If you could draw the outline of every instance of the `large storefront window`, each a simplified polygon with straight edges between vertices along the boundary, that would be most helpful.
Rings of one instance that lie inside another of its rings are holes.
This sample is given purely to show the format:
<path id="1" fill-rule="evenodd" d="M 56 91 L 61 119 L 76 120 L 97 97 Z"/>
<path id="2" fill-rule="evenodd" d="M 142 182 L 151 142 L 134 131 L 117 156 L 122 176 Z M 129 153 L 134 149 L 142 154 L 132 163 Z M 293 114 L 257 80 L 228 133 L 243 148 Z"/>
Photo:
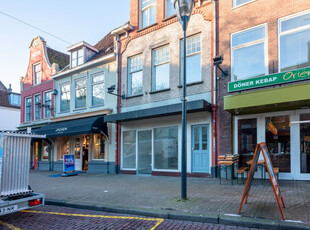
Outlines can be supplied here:
<path id="1" fill-rule="evenodd" d="M 63 155 L 66 154 L 70 154 L 70 137 L 60 137 L 62 138 L 58 138 L 58 142 L 56 143 L 59 143 L 58 150 L 59 158 L 62 159 L 63 159 Z"/>
<path id="2" fill-rule="evenodd" d="M 274 167 L 279 167 L 280 172 L 291 172 L 290 164 L 291 166 L 290 159 L 291 155 L 290 154 L 290 119 L 288 115 L 280 116 L 266 117 L 265 122 L 266 143 L 269 151 L 272 162 Z"/>
<path id="3" fill-rule="evenodd" d="M 92 159 L 105 159 L 105 140 L 104 135 L 100 134 L 95 134 L 94 137 L 94 158 Z"/>
<path id="4" fill-rule="evenodd" d="M 254 154 L 257 143 L 257 119 L 241 119 L 243 120 L 238 120 L 238 146 L 239 154 L 241 155 L 240 160 L 240 167 L 243 166 L 247 166 L 246 162 L 252 159 Z"/>
<path id="5" fill-rule="evenodd" d="M 300 171 L 302 173 L 310 173 L 310 123 L 301 123 L 300 126 Z M 300 121 L 310 121 L 310 114 L 301 114 L 300 117 Z"/>
<path id="6" fill-rule="evenodd" d="M 156 169 L 160 169 L 177 170 L 178 168 L 178 127 L 165 127 L 163 128 L 155 128 L 154 131 L 154 158 L 155 162 L 154 167 Z"/>
<path id="7" fill-rule="evenodd" d="M 48 144 L 44 142 L 43 143 L 43 147 L 42 160 L 48 160 L 49 158 L 49 154 L 50 148 Z"/>
<path id="8" fill-rule="evenodd" d="M 136 167 L 136 131 L 124 131 L 123 134 L 123 168 L 130 169 L 135 169 Z"/>

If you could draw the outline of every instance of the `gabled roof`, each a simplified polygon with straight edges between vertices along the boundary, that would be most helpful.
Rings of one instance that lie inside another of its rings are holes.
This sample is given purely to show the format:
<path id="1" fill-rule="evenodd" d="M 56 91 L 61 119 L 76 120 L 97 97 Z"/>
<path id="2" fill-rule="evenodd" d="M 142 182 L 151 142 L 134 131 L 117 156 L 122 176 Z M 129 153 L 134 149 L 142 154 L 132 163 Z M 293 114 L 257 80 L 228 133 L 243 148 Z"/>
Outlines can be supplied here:
<path id="1" fill-rule="evenodd" d="M 47 48 L 47 52 L 48 58 L 51 64 L 56 63 L 59 65 L 59 69 L 62 69 L 67 66 L 70 62 L 70 56 L 61 52 L 60 52 L 48 47 L 45 48 Z"/>
<path id="2" fill-rule="evenodd" d="M 0 90 L 5 90 L 6 92 L 7 89 L 4 84 L 0 81 Z"/>
<path id="3" fill-rule="evenodd" d="M 0 90 L 0 106 L 10 106 L 8 96 L 8 92 L 3 90 Z"/>
<path id="4" fill-rule="evenodd" d="M 110 32 L 95 45 L 93 46 L 100 51 L 89 60 L 94 60 L 106 55 L 110 54 L 114 52 L 114 37 Z"/>

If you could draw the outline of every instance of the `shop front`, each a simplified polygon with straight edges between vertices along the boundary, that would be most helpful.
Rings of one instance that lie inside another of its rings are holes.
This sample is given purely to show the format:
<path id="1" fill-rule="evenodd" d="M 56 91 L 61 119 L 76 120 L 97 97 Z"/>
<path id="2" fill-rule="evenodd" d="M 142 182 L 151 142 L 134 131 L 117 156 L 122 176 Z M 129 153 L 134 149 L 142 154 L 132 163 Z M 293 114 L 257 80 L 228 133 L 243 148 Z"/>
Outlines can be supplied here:
<path id="1" fill-rule="evenodd" d="M 116 120 L 121 121 L 121 141 L 120 164 L 121 173 L 136 174 L 159 175 L 164 175 L 175 176 L 180 175 L 181 169 L 181 134 L 182 130 L 181 121 L 181 104 L 176 104 L 135 111 L 106 116 L 105 120 L 110 122 Z M 211 173 L 211 164 L 212 160 L 211 147 L 211 129 L 210 125 L 211 121 L 211 109 L 210 104 L 203 100 L 193 101 L 188 103 L 187 127 L 187 171 L 189 175 L 198 176 L 209 176 Z"/>
<path id="2" fill-rule="evenodd" d="M 279 167 L 280 175 L 280 179 L 306 180 L 310 180 L 310 83 L 303 81 L 284 86 L 266 89 L 260 89 L 227 96 L 224 99 L 224 108 L 233 115 L 233 152 L 240 154 L 240 166 L 246 166 L 246 162 L 253 158 L 253 154 L 257 143 L 262 142 L 266 142 L 274 167 Z M 265 81 L 260 78 L 247 81 L 240 82 L 239 86 L 247 86 L 251 87 L 252 83 L 268 83 L 268 79 L 275 81 L 278 79 L 288 79 L 287 76 L 295 76 L 295 81 L 299 75 L 304 81 L 310 70 L 301 69 L 296 71 L 297 73 L 288 72 L 284 73 L 266 76 Z M 238 81 L 233 84 L 238 85 Z M 245 90 L 239 88 L 240 91 Z"/>
<path id="3" fill-rule="evenodd" d="M 51 123 L 37 131 L 37 133 L 46 134 L 47 138 L 53 142 L 53 151 L 51 151 L 52 171 L 63 171 L 63 154 L 75 154 L 75 171 L 100 172 L 107 173 L 110 171 L 110 167 L 114 167 L 114 162 L 109 162 L 108 154 L 109 148 L 108 143 L 109 145 L 108 129 L 107 125 L 103 120 L 103 116 L 97 116 L 72 120 Z M 113 173 L 114 169 L 111 170 Z"/>

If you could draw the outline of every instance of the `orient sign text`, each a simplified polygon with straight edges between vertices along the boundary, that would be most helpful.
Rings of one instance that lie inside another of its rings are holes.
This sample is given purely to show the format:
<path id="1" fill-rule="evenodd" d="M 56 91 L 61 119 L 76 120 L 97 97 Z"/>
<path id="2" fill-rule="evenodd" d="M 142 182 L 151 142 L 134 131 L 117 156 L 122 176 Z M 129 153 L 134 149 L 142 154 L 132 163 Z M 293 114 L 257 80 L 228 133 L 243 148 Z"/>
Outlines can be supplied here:
<path id="1" fill-rule="evenodd" d="M 244 80 L 229 82 L 228 89 L 229 92 L 239 91 L 249 89 L 260 87 L 268 86 L 270 85 L 281 84 L 296 81 L 308 79 L 310 79 L 310 68 L 302 68 L 304 69 L 300 69 L 292 71 L 275 74 L 264 76 L 262 77 L 252 78 Z"/>

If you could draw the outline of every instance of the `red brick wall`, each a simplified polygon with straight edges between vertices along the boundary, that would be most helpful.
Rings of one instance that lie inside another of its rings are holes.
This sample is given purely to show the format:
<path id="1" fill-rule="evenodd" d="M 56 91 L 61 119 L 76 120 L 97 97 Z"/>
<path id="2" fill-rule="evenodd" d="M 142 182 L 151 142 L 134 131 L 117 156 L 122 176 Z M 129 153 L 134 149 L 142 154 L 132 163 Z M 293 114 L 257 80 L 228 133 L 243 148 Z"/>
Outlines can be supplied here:
<path id="1" fill-rule="evenodd" d="M 219 0 L 219 31 L 218 44 L 219 50 L 218 54 L 223 55 L 224 60 L 221 66 L 224 70 L 227 70 L 229 75 L 224 79 L 220 79 L 220 96 L 219 100 L 220 104 L 220 115 L 219 113 L 220 121 L 220 153 L 225 154 L 232 153 L 232 119 L 231 114 L 223 110 L 223 96 L 228 95 L 227 88 L 231 78 L 230 71 L 231 71 L 230 64 L 230 34 L 249 28 L 265 23 L 267 23 L 268 33 L 268 56 L 269 74 L 276 73 L 278 72 L 278 19 L 310 8 L 310 1 L 300 0 L 289 1 L 277 0 L 257 0 L 242 6 L 232 9 L 232 0 Z"/>
<path id="2" fill-rule="evenodd" d="M 29 62 L 26 74 L 24 80 L 23 85 L 23 89 L 21 93 L 21 123 L 23 123 L 25 118 L 25 98 L 31 96 L 32 98 L 32 120 L 34 120 L 34 95 L 41 93 L 41 103 L 43 103 L 43 91 L 53 90 L 53 81 L 51 78 L 52 70 L 50 65 L 47 61 L 45 56 L 45 52 L 44 43 L 40 43 L 40 44 L 34 47 L 30 47 L 30 51 Z M 41 63 L 41 84 L 33 86 L 33 66 L 38 63 Z M 54 104 L 54 97 L 52 97 L 52 107 Z M 43 117 L 43 106 L 41 113 Z"/>

